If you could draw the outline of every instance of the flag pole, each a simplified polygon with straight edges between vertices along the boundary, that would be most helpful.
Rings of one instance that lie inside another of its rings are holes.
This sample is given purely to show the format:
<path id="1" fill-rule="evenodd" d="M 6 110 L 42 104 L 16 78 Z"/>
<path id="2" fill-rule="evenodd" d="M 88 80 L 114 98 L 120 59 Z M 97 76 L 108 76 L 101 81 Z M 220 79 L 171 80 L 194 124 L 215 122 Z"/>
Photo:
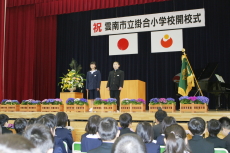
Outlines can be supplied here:
<path id="1" fill-rule="evenodd" d="M 199 91 L 202 96 L 203 96 L 202 90 L 201 89 L 199 85 L 195 75 L 189 61 L 187 56 L 185 52 L 185 51 L 184 47 L 182 50 L 183 54 L 186 58 L 190 67 L 195 79 L 196 85 L 197 83 L 198 90 L 195 94 L 194 97 L 196 95 L 198 91 Z"/>

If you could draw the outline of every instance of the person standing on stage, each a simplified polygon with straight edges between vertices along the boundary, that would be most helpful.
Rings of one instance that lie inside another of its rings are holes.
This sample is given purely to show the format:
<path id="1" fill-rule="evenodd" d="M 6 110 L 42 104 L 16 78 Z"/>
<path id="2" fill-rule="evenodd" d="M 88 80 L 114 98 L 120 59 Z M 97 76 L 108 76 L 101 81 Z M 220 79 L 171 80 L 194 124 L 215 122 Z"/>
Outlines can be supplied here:
<path id="1" fill-rule="evenodd" d="M 119 110 L 120 100 L 120 91 L 122 90 L 124 82 L 124 72 L 121 70 L 119 70 L 120 65 L 119 62 L 115 61 L 113 64 L 114 71 L 110 71 L 108 79 L 107 88 L 110 92 L 110 98 L 116 98 L 117 100 L 117 110 Z"/>
<path id="2" fill-rule="evenodd" d="M 96 62 L 91 62 L 90 65 L 91 70 L 87 72 L 86 83 L 86 89 L 88 93 L 88 97 L 86 98 L 90 99 L 89 105 L 90 109 L 91 112 L 92 110 L 93 102 L 95 98 L 100 98 L 100 92 L 99 94 L 101 79 L 101 75 L 100 71 L 96 69 Z"/>

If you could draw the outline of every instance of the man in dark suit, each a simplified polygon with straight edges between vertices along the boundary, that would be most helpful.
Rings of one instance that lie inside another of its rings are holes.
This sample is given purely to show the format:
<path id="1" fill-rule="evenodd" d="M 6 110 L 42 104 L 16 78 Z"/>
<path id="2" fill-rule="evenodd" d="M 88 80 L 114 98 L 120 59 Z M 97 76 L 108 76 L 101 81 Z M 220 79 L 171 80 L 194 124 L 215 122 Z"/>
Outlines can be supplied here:
<path id="1" fill-rule="evenodd" d="M 108 79 L 107 88 L 110 92 L 110 97 L 112 98 L 116 98 L 117 100 L 117 108 L 119 111 L 120 101 L 120 91 L 122 90 L 124 82 L 124 72 L 121 70 L 119 70 L 120 64 L 119 66 L 119 62 L 115 61 L 113 64 L 114 71 L 110 71 Z"/>
<path id="2" fill-rule="evenodd" d="M 120 132 L 117 127 L 118 125 L 116 120 L 112 118 L 108 117 L 107 117 L 105 118 L 104 118 L 100 121 L 97 134 L 101 139 L 103 143 L 102 144 L 102 145 L 95 149 L 88 151 L 88 153 L 111 153 L 112 147 L 117 137 L 119 136 Z"/>
<path id="3" fill-rule="evenodd" d="M 210 142 L 206 141 L 206 139 L 202 139 L 204 138 L 202 136 L 205 130 L 205 122 L 202 118 L 198 117 L 193 117 L 195 118 L 191 118 L 188 124 L 188 127 L 190 131 L 193 135 L 192 139 L 188 141 L 188 143 L 192 152 L 193 153 L 214 153 L 214 144 Z"/>
<path id="4" fill-rule="evenodd" d="M 229 151 L 227 152 L 230 152 L 230 133 L 229 135 L 230 131 L 230 119 L 227 117 L 223 117 L 219 119 L 219 121 L 221 124 L 221 130 L 222 134 L 226 136 L 223 140 L 225 140 L 227 143 L 227 147 L 225 148 Z"/>
<path id="5" fill-rule="evenodd" d="M 121 128 L 120 131 L 120 136 L 127 133 L 134 133 L 134 132 L 130 130 L 132 123 L 132 116 L 128 113 L 124 113 L 120 115 L 119 120 Z"/>
<path id="6" fill-rule="evenodd" d="M 208 141 L 214 144 L 214 148 L 223 148 L 227 149 L 227 143 L 226 141 L 221 139 L 217 137 L 217 135 L 220 131 L 221 129 L 221 125 L 219 121 L 215 119 L 210 119 L 212 120 L 208 121 L 207 126 L 209 134 L 209 136 L 205 139 Z"/>
<path id="7" fill-rule="evenodd" d="M 2 127 L 2 134 L 8 133 L 12 133 L 12 131 L 8 129 L 7 129 L 9 117 L 8 116 L 4 114 L 0 114 L 0 123 Z"/>
<path id="8" fill-rule="evenodd" d="M 157 109 L 159 110 L 155 113 L 155 117 L 157 125 L 154 125 L 153 128 L 154 140 L 156 140 L 158 136 L 160 136 L 162 132 L 161 129 L 162 131 L 162 124 L 161 124 L 163 120 L 167 115 L 167 113 L 160 108 L 161 109 Z"/>

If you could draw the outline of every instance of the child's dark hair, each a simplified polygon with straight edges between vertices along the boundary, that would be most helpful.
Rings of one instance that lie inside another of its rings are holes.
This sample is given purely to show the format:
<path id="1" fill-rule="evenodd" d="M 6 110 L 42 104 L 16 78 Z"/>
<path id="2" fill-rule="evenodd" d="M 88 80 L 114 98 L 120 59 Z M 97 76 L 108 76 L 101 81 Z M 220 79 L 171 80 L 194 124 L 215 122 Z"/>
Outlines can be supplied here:
<path id="1" fill-rule="evenodd" d="M 142 138 L 144 143 L 151 143 L 153 139 L 153 135 L 154 137 L 152 127 L 150 124 L 151 123 L 145 122 L 142 122 L 138 123 L 138 124 L 136 128 L 136 131 L 137 135 L 138 135 Z"/>
<path id="2" fill-rule="evenodd" d="M 97 62 L 93 61 L 89 64 L 91 65 L 92 64 L 96 65 L 96 63 Z"/>
<path id="3" fill-rule="evenodd" d="M 129 134 L 124 134 L 116 139 L 116 140 L 112 148 L 112 152 L 115 153 L 147 153 L 145 144 L 144 143 L 141 138 L 137 135 L 132 133 L 127 133 Z"/>
<path id="4" fill-rule="evenodd" d="M 117 61 L 112 62 L 115 63 L 117 63 L 119 65 L 121 64 Z"/>
<path id="5" fill-rule="evenodd" d="M 118 125 L 116 120 L 110 117 L 105 117 L 107 118 L 104 118 L 100 121 L 98 129 L 98 132 L 102 141 L 109 141 L 115 139 L 118 131 Z"/>
<path id="6" fill-rule="evenodd" d="M 27 125 L 27 120 L 23 118 L 17 118 L 14 122 L 14 127 L 15 129 L 18 134 L 22 134 L 24 131 Z"/>
<path id="7" fill-rule="evenodd" d="M 203 134 L 203 133 L 205 129 L 205 122 L 202 118 L 198 117 L 194 117 L 193 119 L 192 117 L 188 123 L 188 128 L 193 135 L 199 135 Z"/>
<path id="8" fill-rule="evenodd" d="M 207 122 L 207 127 L 209 134 L 209 136 L 213 137 L 217 137 L 217 135 L 220 131 L 221 129 L 221 125 L 219 121 L 215 119 L 211 119 L 211 120 Z"/>
<path id="9" fill-rule="evenodd" d="M 36 123 L 37 118 L 30 118 L 27 124 L 28 126 L 33 124 Z"/>
<path id="10" fill-rule="evenodd" d="M 0 122 L 1 126 L 4 126 L 7 121 L 8 123 L 9 117 L 5 114 L 0 114 Z"/>
<path id="11" fill-rule="evenodd" d="M 162 110 L 158 110 L 155 114 L 155 119 L 156 117 L 157 121 L 161 123 L 163 120 L 167 115 L 167 113 L 166 112 Z"/>
<path id="12" fill-rule="evenodd" d="M 49 113 L 44 115 L 47 117 L 54 123 L 55 127 L 57 126 L 57 119 L 56 115 L 52 114 L 53 113 Z"/>
<path id="13" fill-rule="evenodd" d="M 184 151 L 189 152 L 191 152 L 188 146 L 186 145 L 185 140 L 187 136 L 186 137 L 186 133 L 182 126 L 181 126 L 177 124 L 173 124 L 165 129 L 165 133 L 166 143 L 165 152 L 163 153 L 184 153 Z"/>
<path id="14" fill-rule="evenodd" d="M 25 137 L 33 143 L 36 147 L 40 149 L 42 153 L 47 153 L 48 150 L 52 148 L 53 148 L 54 144 L 54 139 L 52 134 L 50 130 L 51 129 L 46 126 L 41 124 L 35 124 L 28 126 L 23 135 Z"/>
<path id="15" fill-rule="evenodd" d="M 85 128 L 85 131 L 89 134 L 96 134 L 98 132 L 98 128 L 101 118 L 99 115 L 95 115 L 91 116 L 88 120 L 87 124 Z"/>
<path id="16" fill-rule="evenodd" d="M 174 117 L 170 116 L 168 116 L 164 118 L 162 122 L 162 131 L 160 132 L 164 133 L 165 129 L 169 126 L 174 124 L 178 124 L 177 123 Z"/>
<path id="17" fill-rule="evenodd" d="M 36 148 L 35 145 L 26 138 L 20 135 L 16 134 L 5 134 L 1 136 L 0 143 L 0 152 L 3 153 L 11 153 L 15 152 L 24 153 L 41 153 L 39 149 L 40 148 Z"/>
<path id="18" fill-rule="evenodd" d="M 221 124 L 221 129 L 225 128 L 226 129 L 230 130 L 230 119 L 227 117 L 223 117 L 219 119 L 219 121 Z"/>
<path id="19" fill-rule="evenodd" d="M 129 127 L 129 126 L 132 122 L 132 116 L 128 113 L 124 113 L 120 115 L 119 119 L 120 125 L 122 128 L 126 128 Z"/>
<path id="20" fill-rule="evenodd" d="M 59 112 L 56 114 L 57 122 L 57 126 L 66 127 L 68 120 L 68 115 L 64 112 Z"/>
<path id="21" fill-rule="evenodd" d="M 52 119 L 45 115 L 42 115 L 37 119 L 36 123 L 41 124 L 46 126 L 47 128 L 52 129 L 53 133 L 55 130 L 56 124 L 55 123 Z"/>

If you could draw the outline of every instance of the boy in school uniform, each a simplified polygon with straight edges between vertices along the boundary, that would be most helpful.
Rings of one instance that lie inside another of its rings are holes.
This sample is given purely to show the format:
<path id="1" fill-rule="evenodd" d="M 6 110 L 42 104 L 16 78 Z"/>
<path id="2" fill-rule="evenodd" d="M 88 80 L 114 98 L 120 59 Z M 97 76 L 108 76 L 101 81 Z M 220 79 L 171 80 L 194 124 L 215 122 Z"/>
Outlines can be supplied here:
<path id="1" fill-rule="evenodd" d="M 228 151 L 229 153 L 230 151 L 230 119 L 227 117 L 223 117 L 219 119 L 219 121 L 221 124 L 221 130 L 222 134 L 226 136 L 223 140 L 225 140 L 227 142 L 226 146 L 227 144 L 226 148 Z"/>
<path id="2" fill-rule="evenodd" d="M 227 142 L 224 140 L 217 137 L 217 136 L 221 129 L 221 124 L 218 120 L 214 119 L 211 119 L 211 120 L 207 122 L 207 127 L 209 134 L 209 136 L 205 139 L 208 141 L 214 144 L 214 148 L 226 148 L 227 150 Z"/>
<path id="3" fill-rule="evenodd" d="M 203 138 L 203 136 L 202 136 L 205 130 L 205 122 L 202 118 L 198 117 L 194 117 L 193 119 L 192 117 L 188 123 L 188 127 L 190 131 L 193 135 L 192 139 L 188 141 L 188 143 L 192 152 L 193 153 L 214 153 L 214 144 L 210 142 Z"/>
<path id="4" fill-rule="evenodd" d="M 109 72 L 109 74 L 107 86 L 107 90 L 111 91 L 110 92 L 110 98 L 116 98 L 117 100 L 117 110 L 119 110 L 120 102 L 120 91 L 122 90 L 124 82 L 124 73 L 123 71 L 119 69 L 120 65 L 119 62 L 115 61 L 113 64 L 113 66 L 114 70 Z"/>
<path id="5" fill-rule="evenodd" d="M 102 141 L 102 145 L 97 148 L 93 149 L 87 152 L 90 153 L 111 153 L 112 147 L 117 137 L 119 137 L 120 131 L 118 129 L 118 125 L 116 120 L 110 117 L 105 117 L 107 118 L 104 118 L 100 121 L 97 134 L 98 136 Z"/>

